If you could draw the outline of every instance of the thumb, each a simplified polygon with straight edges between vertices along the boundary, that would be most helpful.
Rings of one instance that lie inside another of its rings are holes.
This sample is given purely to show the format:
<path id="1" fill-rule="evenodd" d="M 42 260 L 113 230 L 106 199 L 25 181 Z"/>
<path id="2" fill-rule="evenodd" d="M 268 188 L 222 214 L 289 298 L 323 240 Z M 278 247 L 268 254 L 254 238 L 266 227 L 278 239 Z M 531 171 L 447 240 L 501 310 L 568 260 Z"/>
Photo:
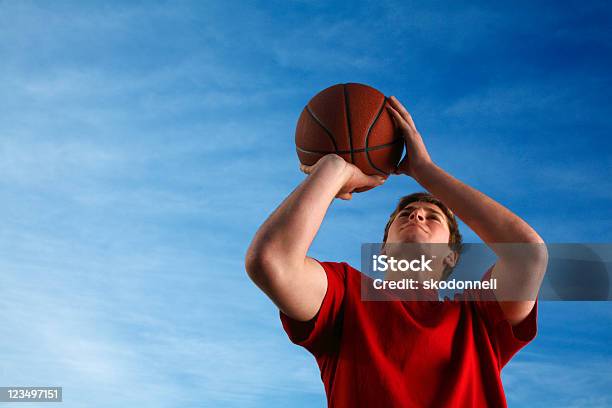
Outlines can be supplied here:
<path id="1" fill-rule="evenodd" d="M 362 182 L 363 185 L 372 186 L 374 187 L 383 184 L 386 180 L 388 176 L 389 175 L 378 175 L 380 174 L 372 175 L 365 175 L 364 173 L 363 177 Z"/>
<path id="2" fill-rule="evenodd" d="M 403 174 L 405 171 L 409 166 L 409 161 L 407 151 L 402 159 L 395 168 L 393 172 L 395 175 Z"/>

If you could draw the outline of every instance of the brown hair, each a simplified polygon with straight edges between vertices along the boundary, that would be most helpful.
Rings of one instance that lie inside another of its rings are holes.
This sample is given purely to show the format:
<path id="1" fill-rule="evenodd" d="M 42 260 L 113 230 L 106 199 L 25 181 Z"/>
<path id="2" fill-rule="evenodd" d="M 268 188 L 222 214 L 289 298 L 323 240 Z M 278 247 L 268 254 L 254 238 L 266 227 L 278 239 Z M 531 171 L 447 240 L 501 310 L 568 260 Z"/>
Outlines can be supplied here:
<path id="1" fill-rule="evenodd" d="M 426 202 L 436 205 L 445 215 L 447 219 L 447 223 L 450 233 L 449 241 L 448 244 L 450 248 L 460 254 L 462 243 L 462 236 L 459 230 L 457 219 L 453 212 L 441 201 L 428 192 L 418 192 L 402 197 L 399 201 L 394 211 L 392 212 L 384 230 L 383 243 L 386 243 L 390 226 L 400 211 L 413 202 Z M 443 271 L 443 279 L 446 279 L 452 271 L 452 269 Z"/>

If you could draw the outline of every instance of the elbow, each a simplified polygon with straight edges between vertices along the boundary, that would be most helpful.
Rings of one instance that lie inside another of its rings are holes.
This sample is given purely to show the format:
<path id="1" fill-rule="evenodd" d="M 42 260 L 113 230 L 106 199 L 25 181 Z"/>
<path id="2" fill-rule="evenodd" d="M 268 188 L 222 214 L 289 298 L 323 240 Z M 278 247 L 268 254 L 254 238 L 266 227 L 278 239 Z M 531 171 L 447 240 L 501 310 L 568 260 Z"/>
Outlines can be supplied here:
<path id="1" fill-rule="evenodd" d="M 547 247 L 543 240 L 538 236 L 537 238 L 525 244 L 521 244 L 521 249 L 519 254 L 515 257 L 516 261 L 520 263 L 522 267 L 532 271 L 542 279 L 547 269 L 549 256 Z"/>
<path id="2" fill-rule="evenodd" d="M 253 244 L 248 250 L 245 259 L 245 269 L 247 274 L 252 281 L 260 287 L 265 286 L 279 274 L 279 269 L 275 260 L 275 256 L 269 250 L 253 248 Z"/>
<path id="3" fill-rule="evenodd" d="M 544 241 L 536 231 L 530 228 L 530 230 L 521 241 L 519 254 L 515 254 L 515 260 L 528 264 L 537 269 L 542 271 L 542 275 L 545 272 L 548 261 L 548 252 L 547 247 Z"/>
<path id="4" fill-rule="evenodd" d="M 540 265 L 543 274 L 545 272 L 548 262 L 549 255 L 547 247 L 543 239 L 534 231 L 534 236 L 528 242 L 527 260 L 528 259 L 535 264 Z"/>
<path id="5" fill-rule="evenodd" d="M 541 243 L 537 245 L 537 249 L 536 254 L 535 256 L 538 264 L 541 270 L 542 276 L 544 275 L 547 269 L 548 264 L 549 256 L 546 244 L 542 241 Z"/>
<path id="6" fill-rule="evenodd" d="M 251 244 L 245 256 L 244 264 L 247 275 L 253 280 L 260 274 L 265 265 L 262 257 L 261 252 L 253 248 L 253 244 Z"/>
<path id="7" fill-rule="evenodd" d="M 547 247 L 545 243 L 537 233 L 533 232 L 534 233 L 524 237 L 521 241 L 514 243 L 503 243 L 494 245 L 494 251 L 507 265 L 511 265 L 513 269 L 520 270 L 530 270 L 538 276 L 543 276 L 547 268 L 549 255 Z"/>

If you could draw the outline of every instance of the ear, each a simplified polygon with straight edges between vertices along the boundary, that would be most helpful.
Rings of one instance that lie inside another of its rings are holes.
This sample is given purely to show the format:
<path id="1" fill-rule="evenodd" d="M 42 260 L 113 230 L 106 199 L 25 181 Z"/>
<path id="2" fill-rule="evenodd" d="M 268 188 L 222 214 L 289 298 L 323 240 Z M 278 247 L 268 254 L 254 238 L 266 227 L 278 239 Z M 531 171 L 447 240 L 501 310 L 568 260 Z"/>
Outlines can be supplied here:
<path id="1" fill-rule="evenodd" d="M 453 268 L 457 264 L 459 257 L 459 255 L 457 251 L 451 251 L 443 260 L 443 265 L 448 266 L 446 267 Z"/>

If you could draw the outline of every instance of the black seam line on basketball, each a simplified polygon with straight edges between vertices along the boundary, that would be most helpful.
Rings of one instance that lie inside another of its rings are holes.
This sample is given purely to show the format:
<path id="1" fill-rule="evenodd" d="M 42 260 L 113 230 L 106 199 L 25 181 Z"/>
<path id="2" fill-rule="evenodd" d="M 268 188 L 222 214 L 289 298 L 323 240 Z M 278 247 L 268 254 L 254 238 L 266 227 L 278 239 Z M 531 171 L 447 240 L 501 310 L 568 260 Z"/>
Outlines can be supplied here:
<path id="1" fill-rule="evenodd" d="M 392 142 L 367 148 L 353 150 L 354 153 L 359 153 L 371 151 L 378 150 L 394 145 L 403 140 L 402 138 L 398 138 Z M 296 149 L 301 152 L 309 154 L 348 154 L 352 152 L 350 150 L 336 151 L 329 151 L 309 150 L 303 149 L 296 146 Z"/>
<path id="2" fill-rule="evenodd" d="M 369 127 L 366 134 L 365 143 L 366 148 L 365 154 L 366 152 L 366 158 L 371 167 L 383 174 L 387 174 L 387 173 L 383 171 L 374 164 L 371 159 L 369 155 L 369 150 L 366 149 L 370 146 L 369 145 L 369 137 L 372 129 L 379 118 L 384 108 L 387 101 L 387 97 L 385 96 L 382 104 L 374 120 Z"/>
<path id="3" fill-rule="evenodd" d="M 317 116 L 313 113 L 308 105 L 306 105 L 305 108 L 307 111 L 315 121 L 317 123 L 321 126 L 321 127 L 327 134 L 330 138 L 334 147 L 334 150 L 338 150 L 334 135 L 332 133 L 321 121 Z"/>
<path id="4" fill-rule="evenodd" d="M 348 137 L 349 141 L 350 155 L 351 162 L 353 165 L 354 161 L 354 154 L 352 140 L 352 135 L 350 123 L 349 107 L 348 98 L 348 94 L 346 88 L 346 84 L 343 84 L 343 90 L 345 105 L 345 114 L 347 123 Z"/>

